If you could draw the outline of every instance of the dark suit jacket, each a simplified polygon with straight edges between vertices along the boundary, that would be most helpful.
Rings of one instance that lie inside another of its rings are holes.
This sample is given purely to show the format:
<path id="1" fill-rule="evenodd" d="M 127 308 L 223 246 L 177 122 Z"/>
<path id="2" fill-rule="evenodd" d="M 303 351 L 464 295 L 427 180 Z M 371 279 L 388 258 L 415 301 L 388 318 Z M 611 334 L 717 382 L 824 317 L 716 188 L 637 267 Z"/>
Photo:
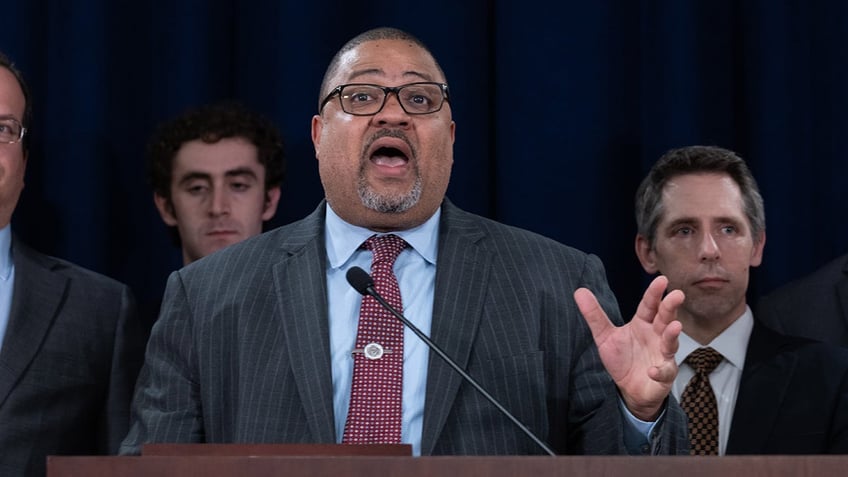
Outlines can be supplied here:
<path id="1" fill-rule="evenodd" d="M 848 453 L 848 350 L 838 347 L 801 338 L 781 335 L 756 321 L 750 339 L 726 450 L 726 454 L 813 454 Z"/>
<path id="2" fill-rule="evenodd" d="M 825 342 L 848 347 L 848 255 L 844 255 L 827 264 L 810 275 L 782 287 L 760 300 L 756 310 L 757 316 L 774 329 L 787 334 L 806 337 Z"/>
<path id="3" fill-rule="evenodd" d="M 10 318 L 0 354 L 0 476 L 44 476 L 46 456 L 60 454 L 100 454 L 115 453 L 129 426 L 129 406 L 135 379 L 143 359 L 144 343 L 137 338 L 133 297 L 125 285 L 64 261 L 35 252 L 13 237 L 12 246 L 15 278 Z"/>
<path id="4" fill-rule="evenodd" d="M 323 203 L 307 218 L 229 247 L 175 272 L 169 280 L 160 317 L 154 326 L 133 406 L 133 425 L 121 452 L 136 453 L 145 442 L 336 443 L 328 323 Z M 591 335 L 572 298 L 573 289 L 584 284 L 596 293 L 614 320 L 621 321 L 599 259 L 542 237 L 463 212 L 445 200 L 441 218 L 431 338 L 519 418 L 560 453 L 623 453 L 623 427 L 617 391 L 601 364 Z M 436 355 L 429 359 L 421 454 L 536 454 L 542 451 Z M 652 445 L 657 452 L 688 451 L 684 414 L 672 400 Z"/>

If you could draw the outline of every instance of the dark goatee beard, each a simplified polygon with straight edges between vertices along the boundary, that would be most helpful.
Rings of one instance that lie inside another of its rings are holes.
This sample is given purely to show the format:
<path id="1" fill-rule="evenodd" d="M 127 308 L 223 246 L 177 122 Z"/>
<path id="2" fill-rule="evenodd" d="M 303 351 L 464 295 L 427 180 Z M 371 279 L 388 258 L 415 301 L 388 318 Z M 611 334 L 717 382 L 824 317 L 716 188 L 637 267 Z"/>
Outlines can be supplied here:
<path id="1" fill-rule="evenodd" d="M 401 195 L 383 195 L 379 194 L 370 188 L 365 178 L 361 174 L 358 186 L 358 192 L 361 202 L 367 208 L 382 213 L 401 213 L 405 212 L 417 204 L 421 196 L 422 188 L 422 182 L 420 176 L 417 175 L 412 188 L 408 193 Z"/>

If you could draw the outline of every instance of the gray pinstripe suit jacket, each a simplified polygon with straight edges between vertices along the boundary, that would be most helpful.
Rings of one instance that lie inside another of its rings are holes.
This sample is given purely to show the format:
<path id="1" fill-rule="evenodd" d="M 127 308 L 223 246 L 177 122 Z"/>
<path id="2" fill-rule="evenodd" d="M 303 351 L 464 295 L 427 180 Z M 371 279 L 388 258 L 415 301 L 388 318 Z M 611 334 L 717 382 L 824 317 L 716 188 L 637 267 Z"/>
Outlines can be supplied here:
<path id="1" fill-rule="evenodd" d="M 222 250 L 171 275 L 160 318 L 155 324 L 133 404 L 133 425 L 121 453 L 137 453 L 144 442 L 335 443 L 326 289 L 326 255 L 323 237 L 325 207 L 323 203 L 307 218 Z M 601 364 L 591 335 L 571 296 L 578 285 L 592 288 L 614 320 L 621 321 L 599 259 L 534 234 L 461 211 L 446 200 L 442 210 L 431 338 L 558 453 L 624 453 L 623 426 L 617 391 Z M 540 449 L 435 355 L 428 366 L 421 454 L 537 454 Z M 688 451 L 683 413 L 672 400 L 652 443 L 654 452 L 671 453 Z"/>
<path id="2" fill-rule="evenodd" d="M 135 319 L 135 303 L 128 287 L 111 279 L 64 261 L 35 252 L 13 238 L 12 244 L 15 278 L 10 318 L 0 354 L 0 476 L 44 476 L 46 455 L 80 455 L 116 453 L 129 427 L 129 409 L 133 388 L 143 359 L 145 336 Z"/>

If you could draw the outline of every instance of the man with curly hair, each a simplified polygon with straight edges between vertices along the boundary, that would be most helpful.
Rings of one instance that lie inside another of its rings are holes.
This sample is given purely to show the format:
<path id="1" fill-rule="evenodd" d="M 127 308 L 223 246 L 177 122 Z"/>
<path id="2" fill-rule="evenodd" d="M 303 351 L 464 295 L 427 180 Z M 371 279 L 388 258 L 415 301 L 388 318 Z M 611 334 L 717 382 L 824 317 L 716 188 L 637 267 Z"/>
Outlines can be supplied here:
<path id="1" fill-rule="evenodd" d="M 285 170 L 283 144 L 280 134 L 270 121 L 236 103 L 223 102 L 190 110 L 158 127 L 148 146 L 149 169 L 155 204 L 164 222 L 171 228 L 176 243 L 181 246 L 184 265 L 188 264 L 222 248 L 261 233 L 264 222 L 271 219 L 276 212 Z"/>

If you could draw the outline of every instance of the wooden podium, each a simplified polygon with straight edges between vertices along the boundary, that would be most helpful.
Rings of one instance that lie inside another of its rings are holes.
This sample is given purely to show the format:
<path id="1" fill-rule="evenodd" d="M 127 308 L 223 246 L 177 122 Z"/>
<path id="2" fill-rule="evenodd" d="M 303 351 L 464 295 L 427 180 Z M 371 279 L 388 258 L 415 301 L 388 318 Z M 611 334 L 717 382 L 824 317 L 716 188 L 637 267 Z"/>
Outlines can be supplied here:
<path id="1" fill-rule="evenodd" d="M 252 457 L 263 456 L 406 456 L 412 456 L 412 447 L 408 444 L 379 444 L 357 445 L 321 444 L 144 444 L 142 448 L 142 456 L 248 456 Z"/>
<path id="2" fill-rule="evenodd" d="M 340 477 L 386 477 L 390 476 L 419 477 L 438 475 L 503 477 L 524 476 L 603 476 L 650 477 L 669 475 L 683 475 L 690 477 L 736 476 L 755 477 L 787 477 L 845 475 L 848 468 L 848 456 L 735 456 L 713 457 L 663 456 L 454 456 L 412 457 L 409 446 L 274 445 L 273 445 L 180 444 L 145 446 L 141 456 L 49 456 L 47 462 L 47 477 L 146 477 L 150 476 L 253 477 L 279 476 Z"/>

